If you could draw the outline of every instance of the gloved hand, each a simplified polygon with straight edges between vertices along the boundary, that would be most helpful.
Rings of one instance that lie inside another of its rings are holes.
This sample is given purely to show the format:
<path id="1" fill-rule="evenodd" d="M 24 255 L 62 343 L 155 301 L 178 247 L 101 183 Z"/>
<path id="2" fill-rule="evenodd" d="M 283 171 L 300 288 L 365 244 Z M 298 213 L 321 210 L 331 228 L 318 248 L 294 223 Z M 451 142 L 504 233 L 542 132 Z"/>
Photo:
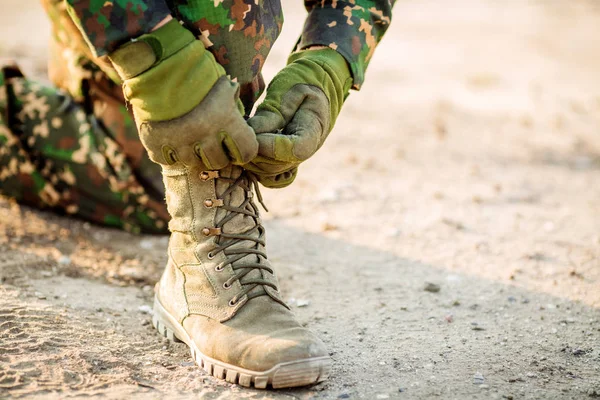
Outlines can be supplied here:
<path id="1" fill-rule="evenodd" d="M 253 131 L 243 119 L 244 110 L 239 97 L 239 86 L 226 77 L 224 69 L 216 62 L 213 56 L 194 35 L 173 19 L 152 33 L 146 34 L 122 46 L 108 56 L 124 82 L 123 88 L 126 99 L 131 104 L 142 142 L 148 151 L 150 158 L 160 164 L 173 164 L 179 161 L 188 166 L 199 166 L 209 169 L 220 169 L 232 163 L 242 165 L 253 159 L 257 155 L 258 144 Z"/>
<path id="2" fill-rule="evenodd" d="M 287 186 L 295 179 L 298 165 L 313 155 L 322 145 L 334 125 L 352 83 L 352 78 L 347 62 L 338 52 L 329 48 L 307 49 L 293 54 L 288 58 L 288 65 L 276 75 L 268 87 L 265 100 L 258 106 L 256 114 L 247 121 L 256 133 L 259 146 L 258 155 L 246 168 L 254 172 L 262 184 L 267 187 L 278 188 Z"/>

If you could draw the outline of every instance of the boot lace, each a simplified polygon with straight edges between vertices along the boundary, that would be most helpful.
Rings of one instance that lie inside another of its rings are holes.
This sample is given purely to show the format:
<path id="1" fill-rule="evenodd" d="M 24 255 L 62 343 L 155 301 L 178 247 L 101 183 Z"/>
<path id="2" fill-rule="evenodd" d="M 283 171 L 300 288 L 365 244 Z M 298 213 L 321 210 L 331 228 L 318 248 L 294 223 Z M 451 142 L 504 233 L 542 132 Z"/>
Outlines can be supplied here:
<path id="1" fill-rule="evenodd" d="M 265 247 L 265 230 L 260 221 L 259 211 L 253 200 L 255 191 L 259 202 L 266 211 L 268 211 L 263 201 L 256 177 L 248 171 L 244 171 L 238 178 L 217 177 L 219 180 L 229 182 L 228 187 L 221 194 L 217 193 L 217 199 L 222 203 L 218 206 L 228 212 L 215 226 L 216 246 L 207 256 L 212 258 L 221 251 L 227 259 L 216 267 L 216 271 L 221 271 L 230 264 L 235 274 L 224 283 L 223 287 L 228 290 L 235 281 L 241 282 L 242 290 L 230 300 L 229 305 L 234 306 L 243 296 L 248 295 L 248 300 L 268 294 L 265 290 L 252 290 L 260 286 L 266 286 L 278 291 L 276 284 L 265 279 L 256 278 L 241 280 L 254 270 L 267 271 L 273 275 L 273 270 L 261 261 L 268 259 L 265 251 L 260 249 Z M 234 234 L 223 232 L 224 226 L 238 215 L 246 216 L 253 219 L 254 226 L 243 233 Z M 239 206 L 233 206 L 224 200 L 238 188 L 242 188 L 245 194 L 243 203 Z M 249 255 L 255 255 L 254 261 L 247 261 L 235 263 Z M 253 242 L 253 246 L 234 246 L 244 241 Z"/>

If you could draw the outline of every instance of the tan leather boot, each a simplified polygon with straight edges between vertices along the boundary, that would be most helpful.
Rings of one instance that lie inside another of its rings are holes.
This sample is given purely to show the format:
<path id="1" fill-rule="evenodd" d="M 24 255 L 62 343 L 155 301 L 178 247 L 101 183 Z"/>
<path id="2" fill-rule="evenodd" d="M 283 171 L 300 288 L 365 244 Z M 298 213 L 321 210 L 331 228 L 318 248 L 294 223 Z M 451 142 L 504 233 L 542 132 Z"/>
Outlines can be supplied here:
<path id="1" fill-rule="evenodd" d="M 248 387 L 265 388 L 270 385 L 274 388 L 294 387 L 312 384 L 326 379 L 330 373 L 331 360 L 323 343 L 317 336 L 297 322 L 289 308 L 282 299 L 275 274 L 267 258 L 265 247 L 265 234 L 253 196 L 257 187 L 255 178 L 241 167 L 231 166 L 219 171 L 207 171 L 198 166 L 184 166 L 177 163 L 172 165 L 163 165 L 168 208 L 172 218 L 169 226 L 172 233 L 168 249 L 169 255 L 167 267 L 156 289 L 153 323 L 157 330 L 170 339 L 183 341 L 190 347 L 192 356 L 201 367 L 216 377 Z"/>

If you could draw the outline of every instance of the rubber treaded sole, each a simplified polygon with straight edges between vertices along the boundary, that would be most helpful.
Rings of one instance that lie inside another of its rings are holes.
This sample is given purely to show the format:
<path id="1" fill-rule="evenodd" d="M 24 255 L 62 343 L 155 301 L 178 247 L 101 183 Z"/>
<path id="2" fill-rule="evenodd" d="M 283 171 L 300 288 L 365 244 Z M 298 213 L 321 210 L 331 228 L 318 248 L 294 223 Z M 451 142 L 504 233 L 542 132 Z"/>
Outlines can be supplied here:
<path id="1" fill-rule="evenodd" d="M 295 387 L 311 385 L 326 380 L 330 374 L 332 362 L 329 356 L 298 360 L 291 362 L 281 363 L 266 371 L 255 371 L 242 368 L 216 360 L 201 353 L 182 326 L 172 315 L 166 311 L 155 295 L 154 304 L 154 311 L 152 321 L 154 327 L 165 337 L 174 342 L 184 342 L 190 349 L 191 355 L 199 367 L 204 369 L 207 373 L 231 383 L 247 387 L 253 387 L 259 389 L 265 389 L 269 386 L 275 389 Z"/>

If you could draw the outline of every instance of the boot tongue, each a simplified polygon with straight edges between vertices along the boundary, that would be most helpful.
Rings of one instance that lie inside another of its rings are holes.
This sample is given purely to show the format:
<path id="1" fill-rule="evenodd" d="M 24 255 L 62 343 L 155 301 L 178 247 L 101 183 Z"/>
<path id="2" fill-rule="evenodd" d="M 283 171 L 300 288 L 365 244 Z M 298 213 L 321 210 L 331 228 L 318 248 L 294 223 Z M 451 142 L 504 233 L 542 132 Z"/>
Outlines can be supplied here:
<path id="1" fill-rule="evenodd" d="M 251 216 L 243 214 L 234 213 L 233 218 L 222 226 L 222 231 L 227 234 L 245 234 L 257 225 L 254 218 Z M 216 188 L 218 196 L 223 196 L 223 193 L 243 174 L 243 168 L 236 166 L 230 166 L 219 171 L 221 179 L 216 179 Z M 231 207 L 241 207 L 249 196 L 253 196 L 253 192 L 244 190 L 244 186 L 249 188 L 250 182 L 246 179 L 242 178 L 241 186 L 237 185 L 232 188 L 229 194 L 223 197 L 224 203 Z M 252 249 L 258 246 L 255 242 L 247 240 L 240 240 L 229 248 L 229 250 L 238 249 Z M 254 269 L 249 272 L 240 280 L 242 284 L 252 280 L 263 279 L 262 274 L 260 269 Z M 259 256 L 255 254 L 249 254 L 232 264 L 233 266 L 245 264 L 250 264 L 259 262 Z M 227 216 L 231 217 L 232 212 L 219 208 L 216 215 L 216 221 L 220 221 Z M 250 201 L 244 208 L 252 214 L 258 215 L 258 209 L 254 202 Z M 266 293 L 264 286 L 260 285 L 251 290 L 248 294 L 262 294 Z M 257 238 L 260 236 L 260 230 L 256 229 L 247 235 Z M 237 269 L 236 273 L 244 271 L 248 271 L 248 269 Z M 230 239 L 221 239 L 229 241 Z"/>

